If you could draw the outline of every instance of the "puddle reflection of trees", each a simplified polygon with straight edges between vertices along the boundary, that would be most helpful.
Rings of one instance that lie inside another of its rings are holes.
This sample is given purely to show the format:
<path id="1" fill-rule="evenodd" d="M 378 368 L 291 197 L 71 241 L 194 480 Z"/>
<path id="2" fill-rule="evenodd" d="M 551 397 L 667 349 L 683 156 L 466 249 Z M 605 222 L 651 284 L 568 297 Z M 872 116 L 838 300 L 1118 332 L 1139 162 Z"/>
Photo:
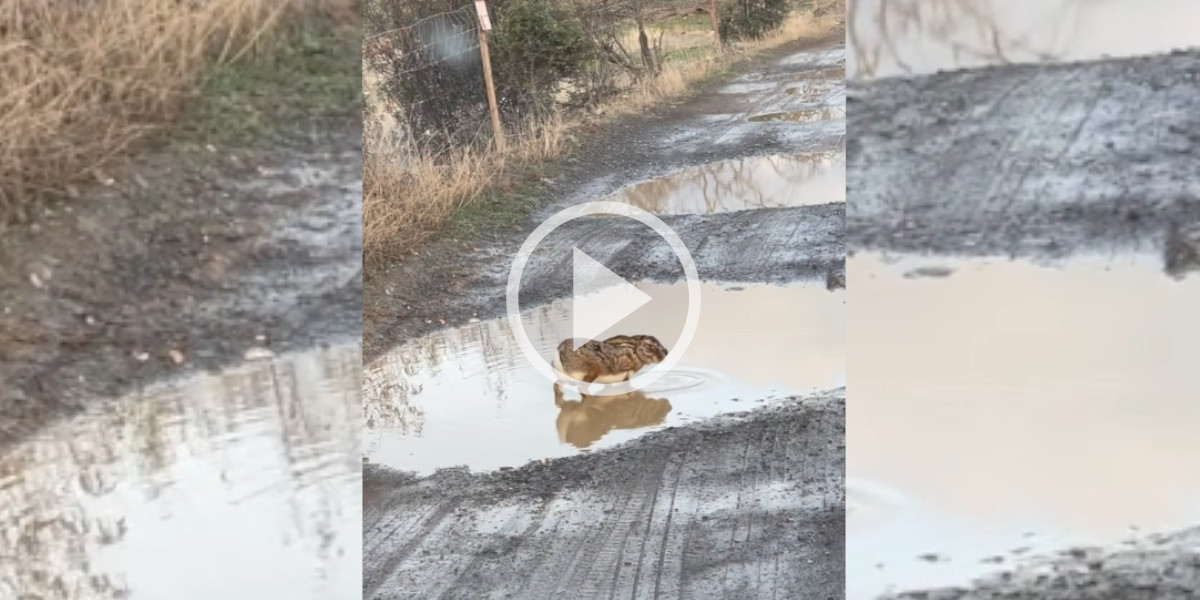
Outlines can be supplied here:
<path id="1" fill-rule="evenodd" d="M 364 369 L 363 404 L 367 427 L 371 429 L 391 429 L 407 435 L 420 436 L 424 431 L 425 413 L 417 399 L 431 379 L 450 369 L 460 369 L 459 377 L 482 377 L 499 406 L 507 399 L 506 374 L 528 367 L 526 359 L 516 342 L 507 319 L 493 319 L 439 332 L 405 345 L 385 355 Z M 571 316 L 569 302 L 556 302 L 524 312 L 525 330 L 532 344 L 549 355 L 549 350 L 554 348 L 569 330 Z"/>
<path id="2" fill-rule="evenodd" d="M 1112 11 L 1092 20 L 1103 7 L 1123 7 L 1137 11 L 1144 10 L 1126 0 L 1052 0 L 1047 2 L 1000 0 L 849 0 L 847 40 L 851 50 L 848 60 L 852 80 L 951 68 L 1022 62 L 1061 60 L 1083 43 L 1102 44 L 1097 35 L 1081 35 L 1087 26 L 1107 25 L 1130 12 Z M 1053 259 L 1069 258 L 1083 245 L 1089 254 L 1112 258 L 1133 253 L 1161 253 L 1165 274 L 1177 279 L 1200 269 L 1200 233 L 1192 232 L 1200 219 L 1190 201 L 1181 200 L 1162 208 L 1157 218 L 1142 218 L 1127 212 L 1118 200 L 1071 208 L 1072 215 L 1061 220 L 1048 220 L 1046 211 L 1036 208 L 1023 211 L 1006 210 L 1006 222 L 985 232 L 973 232 L 958 237 L 966 245 L 958 250 L 969 252 L 1004 247 L 1012 257 L 1033 253 Z M 911 219 L 902 200 L 891 201 L 892 229 Z M 947 208 L 947 214 L 926 213 L 929 224 L 953 221 L 955 209 Z M 934 64 L 921 64 L 923 50 L 942 49 Z M 1167 16 L 1181 14 L 1179 3 L 1158 9 Z M 1013 25 L 1015 17 L 1037 26 L 1021 28 Z M 1055 240 L 1070 239 L 1083 240 L 1082 244 L 1060 243 Z M 1146 21 L 1155 24 L 1168 22 L 1162 17 Z M 1163 32 L 1170 39 L 1178 39 L 1176 32 Z M 942 64 L 948 56 L 953 64 Z"/>
<path id="3" fill-rule="evenodd" d="M 315 553 L 323 566 L 335 559 L 332 544 L 335 513 L 357 507 L 338 507 L 317 482 L 354 476 L 358 473 L 360 353 L 353 347 L 298 359 L 255 364 L 221 374 L 202 376 L 105 403 L 93 413 L 57 425 L 0 459 L 0 598 L 36 598 L 48 600 L 122 598 L 131 592 L 124 573 L 105 571 L 92 565 L 104 548 L 121 544 L 129 533 L 125 512 L 145 511 L 166 489 L 182 484 L 171 471 L 180 460 L 197 459 L 208 464 L 233 495 L 231 479 L 238 466 L 223 461 L 273 438 L 278 453 L 269 464 L 278 471 L 243 474 L 242 478 L 275 482 L 280 511 L 292 511 L 292 531 L 279 531 L 280 539 L 316 540 Z M 142 491 L 143 501 L 123 507 L 112 493 L 119 487 Z M 262 456 L 245 456 L 240 463 L 262 467 Z M 190 540 L 178 540 L 185 553 Z M 165 503 L 159 509 L 169 513 L 173 507 Z"/>
<path id="4" fill-rule="evenodd" d="M 847 39 L 851 52 L 848 58 L 851 79 L 863 79 L 896 74 L 909 74 L 929 68 L 918 63 L 920 45 L 933 43 L 948 53 L 954 65 L 938 65 L 943 68 L 1031 61 L 1053 60 L 1061 53 L 1065 43 L 1075 34 L 1081 12 L 1094 0 L 1053 0 L 1041 3 L 1015 3 L 998 0 L 851 0 L 847 6 Z M 1036 9 L 1042 10 L 1037 19 L 1041 26 L 1033 29 L 1023 29 L 1004 24 L 1003 11 L 1026 11 Z"/>
<path id="5" fill-rule="evenodd" d="M 780 207 L 841 201 L 842 198 L 818 198 L 816 202 L 807 202 L 803 197 L 803 184 L 830 171 L 841 157 L 841 151 L 828 151 L 801 155 L 779 155 L 718 162 L 691 168 L 667 177 L 634 185 L 618 193 L 620 200 L 654 213 L 663 214 L 698 213 L 704 214 L 763 208 Z"/>

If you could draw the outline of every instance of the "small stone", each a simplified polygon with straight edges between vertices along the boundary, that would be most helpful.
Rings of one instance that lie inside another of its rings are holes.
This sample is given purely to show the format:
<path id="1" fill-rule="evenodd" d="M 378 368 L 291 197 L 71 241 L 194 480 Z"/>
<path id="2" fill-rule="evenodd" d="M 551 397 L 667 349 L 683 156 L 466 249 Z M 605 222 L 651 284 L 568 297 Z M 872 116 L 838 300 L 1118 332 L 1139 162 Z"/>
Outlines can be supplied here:
<path id="1" fill-rule="evenodd" d="M 137 350 L 132 353 L 132 357 L 136 360 L 140 362 L 146 362 L 149 358 L 149 354 L 144 351 Z"/>
<path id="2" fill-rule="evenodd" d="M 185 355 L 180 351 L 176 349 L 171 349 L 168 353 L 172 361 L 177 365 L 182 364 L 185 360 Z"/>

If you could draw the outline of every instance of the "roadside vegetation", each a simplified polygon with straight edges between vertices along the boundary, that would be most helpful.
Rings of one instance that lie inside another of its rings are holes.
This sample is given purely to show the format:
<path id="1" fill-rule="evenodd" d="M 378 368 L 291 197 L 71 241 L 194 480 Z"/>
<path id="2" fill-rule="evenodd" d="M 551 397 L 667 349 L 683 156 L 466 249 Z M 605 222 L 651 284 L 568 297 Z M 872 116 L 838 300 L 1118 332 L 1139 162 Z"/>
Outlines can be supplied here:
<path id="1" fill-rule="evenodd" d="M 261 142 L 298 115 L 293 109 L 303 104 L 303 115 L 346 115 L 361 107 L 357 62 L 361 3 L 357 0 L 100 0 L 56 2 L 5 0 L 0 1 L 0 208 L 0 227 L 29 219 L 36 204 L 51 199 L 79 200 L 81 186 L 106 184 L 122 161 L 156 140 L 201 139 L 207 144 Z"/>
<path id="2" fill-rule="evenodd" d="M 844 23 L 844 0 L 718 0 L 720 44 L 705 1 L 633 0 L 617 4 L 572 0 L 494 0 L 490 3 L 493 28 L 488 38 L 495 87 L 506 145 L 501 151 L 494 141 L 486 97 L 474 7 L 459 0 L 431 0 L 399 4 L 385 0 L 367 0 L 364 7 L 364 207 L 364 275 L 418 250 L 421 245 L 448 228 L 455 236 L 515 225 L 536 202 L 515 192 L 572 149 L 573 143 L 605 119 L 636 113 L 687 94 L 694 86 L 749 55 L 799 40 L 824 38 Z"/>

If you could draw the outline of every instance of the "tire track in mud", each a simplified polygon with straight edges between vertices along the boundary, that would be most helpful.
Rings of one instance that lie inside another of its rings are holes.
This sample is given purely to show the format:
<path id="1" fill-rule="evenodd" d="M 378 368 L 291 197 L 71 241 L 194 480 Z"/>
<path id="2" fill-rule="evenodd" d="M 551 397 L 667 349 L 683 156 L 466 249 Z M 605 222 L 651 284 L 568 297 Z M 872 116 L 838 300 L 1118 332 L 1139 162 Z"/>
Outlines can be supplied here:
<path id="1" fill-rule="evenodd" d="M 364 599 L 512 599 L 707 600 L 841 598 L 844 587 L 841 535 L 844 519 L 844 498 L 837 492 L 844 468 L 844 391 L 701 424 L 656 432 L 617 448 L 496 473 L 474 474 L 452 469 L 418 480 L 371 464 L 364 472 Z M 795 549 L 797 540 L 813 549 Z"/>
<path id="2" fill-rule="evenodd" d="M 689 215 L 660 217 L 690 248 L 702 281 L 779 282 L 815 281 L 823 279 L 828 272 L 844 273 L 845 248 L 842 242 L 846 205 L 836 203 L 816 206 L 773 208 L 703 216 Z M 570 260 L 572 247 L 578 247 L 627 280 L 652 279 L 663 281 L 682 280 L 682 269 L 667 244 L 652 234 L 647 236 L 644 225 L 628 219 L 581 218 L 564 225 L 543 241 L 526 266 L 522 277 L 520 300 L 525 307 L 571 296 Z M 508 275 L 508 263 L 504 267 L 481 274 L 474 282 L 472 293 L 460 301 L 470 303 L 480 319 L 501 316 L 505 305 L 494 300 L 504 298 Z M 663 260 L 646 259 L 664 254 Z"/>
<path id="3" fill-rule="evenodd" d="M 633 560 L 626 560 L 626 554 L 637 526 L 653 519 L 653 510 L 657 494 L 662 484 L 666 461 L 655 464 L 645 464 L 638 466 L 643 475 L 637 477 L 612 524 L 605 527 L 606 532 L 598 549 L 594 551 L 595 560 L 587 561 L 590 565 L 581 581 L 571 583 L 562 593 L 574 592 L 582 598 L 615 597 L 618 582 L 625 564 L 633 565 Z M 640 564 L 644 556 L 640 549 L 634 556 L 628 557 Z"/>
<path id="4" fill-rule="evenodd" d="M 398 536 L 403 542 L 397 546 L 390 548 L 386 554 L 375 552 L 375 556 L 380 558 L 380 564 L 372 566 L 370 573 L 385 573 L 393 571 L 402 563 L 418 550 L 422 541 L 426 539 L 445 522 L 448 515 L 457 508 L 457 502 L 434 506 L 421 516 L 428 518 L 416 518 L 410 527 L 403 527 L 404 533 Z M 369 579 L 364 576 L 364 589 L 370 589 L 372 594 L 383 582 L 377 579 Z M 385 540 L 393 539 L 391 534 L 385 536 Z"/>

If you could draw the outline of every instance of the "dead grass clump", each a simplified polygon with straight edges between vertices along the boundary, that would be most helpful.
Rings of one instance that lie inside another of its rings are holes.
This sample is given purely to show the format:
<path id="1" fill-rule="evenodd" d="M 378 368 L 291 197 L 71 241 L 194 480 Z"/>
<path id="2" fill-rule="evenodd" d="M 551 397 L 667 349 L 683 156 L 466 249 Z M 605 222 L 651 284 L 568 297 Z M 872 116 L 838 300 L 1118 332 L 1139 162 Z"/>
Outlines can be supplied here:
<path id="1" fill-rule="evenodd" d="M 98 170 L 150 131 L 167 124 L 184 99 L 199 86 L 208 67 L 241 58 L 290 11 L 320 6 L 327 11 L 339 2 L 305 2 L 301 0 L 208 0 L 187 3 L 176 0 L 90 0 L 86 2 L 48 2 L 33 0 L 16 0 L 0 3 L 0 119 L 0 221 L 24 216 L 32 200 L 70 190 L 69 183 L 97 175 Z"/>
<path id="2" fill-rule="evenodd" d="M 402 161 L 396 160 L 380 147 L 379 140 L 364 135 L 363 182 L 363 220 L 364 264 L 376 265 L 411 251 L 428 238 L 455 209 L 475 199 L 484 192 L 492 178 L 503 167 L 484 155 L 467 149 L 441 156 L 411 156 Z"/>
<path id="3" fill-rule="evenodd" d="M 363 224 L 364 266 L 370 269 L 410 253 L 443 227 L 457 209 L 467 206 L 493 190 L 508 172 L 545 161 L 561 154 L 566 144 L 566 127 L 559 117 L 551 117 L 509 135 L 507 148 L 502 154 L 486 143 L 475 147 L 447 149 L 439 153 L 419 153 L 403 136 L 381 125 L 382 120 L 372 119 L 364 124 L 363 187 Z"/>

